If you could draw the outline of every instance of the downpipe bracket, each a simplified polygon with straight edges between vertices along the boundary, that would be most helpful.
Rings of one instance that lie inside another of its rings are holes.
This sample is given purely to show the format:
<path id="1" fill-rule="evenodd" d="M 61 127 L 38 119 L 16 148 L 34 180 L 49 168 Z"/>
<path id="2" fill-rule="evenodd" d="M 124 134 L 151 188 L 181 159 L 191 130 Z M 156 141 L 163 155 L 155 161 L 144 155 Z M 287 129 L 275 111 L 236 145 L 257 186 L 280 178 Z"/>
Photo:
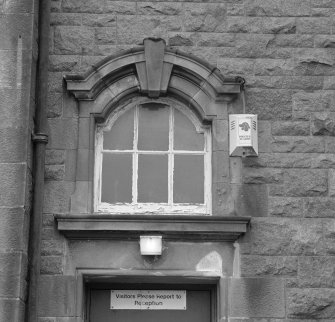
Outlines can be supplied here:
<path id="1" fill-rule="evenodd" d="M 47 144 L 48 142 L 48 135 L 44 133 L 33 133 L 32 136 L 32 141 L 35 143 L 42 143 Z"/>

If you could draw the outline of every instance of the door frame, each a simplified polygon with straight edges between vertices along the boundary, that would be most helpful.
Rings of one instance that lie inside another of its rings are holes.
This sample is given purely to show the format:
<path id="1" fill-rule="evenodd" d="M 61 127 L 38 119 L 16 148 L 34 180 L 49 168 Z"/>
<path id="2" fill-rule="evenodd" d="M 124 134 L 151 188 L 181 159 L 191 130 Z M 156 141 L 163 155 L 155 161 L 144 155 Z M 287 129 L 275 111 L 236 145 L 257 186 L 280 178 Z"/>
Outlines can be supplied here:
<path id="1" fill-rule="evenodd" d="M 76 293 L 76 310 L 79 321 L 88 322 L 89 304 L 89 294 L 91 289 L 95 288 L 99 285 L 105 285 L 110 286 L 121 283 L 128 284 L 147 284 L 147 286 L 162 285 L 168 287 L 169 283 L 172 286 L 178 285 L 186 289 L 206 289 L 211 291 L 211 322 L 216 322 L 224 320 L 227 316 L 228 298 L 227 294 L 228 284 L 228 280 L 217 272 L 207 271 L 164 270 L 124 270 L 102 269 L 76 269 L 77 288 Z"/>

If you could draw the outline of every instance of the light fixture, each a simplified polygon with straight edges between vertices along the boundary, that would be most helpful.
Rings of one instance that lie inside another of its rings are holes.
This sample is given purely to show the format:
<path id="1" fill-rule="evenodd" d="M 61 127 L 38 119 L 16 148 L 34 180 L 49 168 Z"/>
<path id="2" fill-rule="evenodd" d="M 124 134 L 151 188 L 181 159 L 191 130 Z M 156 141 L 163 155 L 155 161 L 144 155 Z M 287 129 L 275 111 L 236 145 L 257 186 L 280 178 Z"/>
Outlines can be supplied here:
<path id="1" fill-rule="evenodd" d="M 153 235 L 151 236 L 140 236 L 140 249 L 141 255 L 161 255 L 162 253 L 162 236 Z"/>

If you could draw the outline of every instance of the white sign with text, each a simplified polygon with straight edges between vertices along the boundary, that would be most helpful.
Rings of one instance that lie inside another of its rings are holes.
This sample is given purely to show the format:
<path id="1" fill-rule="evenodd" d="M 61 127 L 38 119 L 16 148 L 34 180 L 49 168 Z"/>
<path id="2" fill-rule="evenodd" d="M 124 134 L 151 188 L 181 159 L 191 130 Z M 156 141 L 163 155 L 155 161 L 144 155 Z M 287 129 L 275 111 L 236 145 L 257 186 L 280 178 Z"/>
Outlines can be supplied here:
<path id="1" fill-rule="evenodd" d="M 114 310 L 186 310 L 186 290 L 111 290 L 110 308 Z"/>

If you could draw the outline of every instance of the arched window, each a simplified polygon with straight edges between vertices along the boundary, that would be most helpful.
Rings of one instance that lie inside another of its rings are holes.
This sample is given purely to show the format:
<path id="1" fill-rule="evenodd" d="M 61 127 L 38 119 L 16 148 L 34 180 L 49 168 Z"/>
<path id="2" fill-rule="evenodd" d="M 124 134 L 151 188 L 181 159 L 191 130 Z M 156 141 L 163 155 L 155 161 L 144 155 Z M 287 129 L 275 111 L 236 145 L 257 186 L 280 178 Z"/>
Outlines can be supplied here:
<path id="1" fill-rule="evenodd" d="M 130 105 L 113 113 L 104 124 L 97 125 L 96 134 L 96 165 L 95 170 L 96 212 L 123 213 L 209 214 L 211 210 L 211 127 L 203 125 L 195 115 L 187 108 L 179 103 L 168 100 L 154 100 Z"/>

